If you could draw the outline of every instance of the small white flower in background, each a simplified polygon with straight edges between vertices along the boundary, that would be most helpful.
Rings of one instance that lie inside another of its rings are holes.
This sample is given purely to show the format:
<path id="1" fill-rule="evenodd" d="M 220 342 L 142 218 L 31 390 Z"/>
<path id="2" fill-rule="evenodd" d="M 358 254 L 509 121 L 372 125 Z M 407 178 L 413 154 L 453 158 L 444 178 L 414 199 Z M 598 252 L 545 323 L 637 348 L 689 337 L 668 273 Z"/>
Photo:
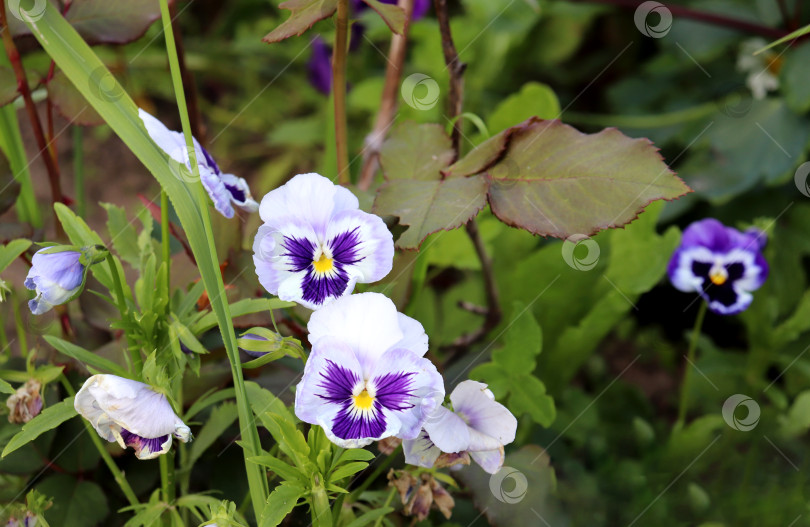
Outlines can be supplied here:
<path id="1" fill-rule="evenodd" d="M 518 421 L 507 408 L 494 400 L 494 396 L 485 384 L 470 380 L 459 383 L 450 395 L 453 411 L 441 406 L 427 419 L 418 438 L 402 441 L 406 463 L 428 468 L 433 467 L 443 454 L 460 454 L 465 452 L 487 472 L 494 475 L 504 463 L 504 446 L 514 441 Z"/>
<path id="2" fill-rule="evenodd" d="M 778 72 L 781 66 L 781 59 L 775 54 L 769 50 L 756 55 L 754 53 L 768 44 L 763 38 L 753 38 L 742 42 L 737 62 L 737 70 L 747 74 L 746 85 L 751 91 L 755 99 L 764 99 L 768 92 L 777 90 L 779 86 Z"/>
<path id="3" fill-rule="evenodd" d="M 57 305 L 64 304 L 79 292 L 83 282 L 85 267 L 80 261 L 81 252 L 74 250 L 51 252 L 53 248 L 49 247 L 37 251 L 32 258 L 32 266 L 24 282 L 25 287 L 31 290 L 36 290 L 36 297 L 29 301 L 29 308 L 33 314 L 38 315 L 45 313 Z"/>
<path id="4" fill-rule="evenodd" d="M 165 453 L 170 449 L 173 436 L 183 442 L 191 441 L 191 431 L 174 412 L 166 397 L 155 391 L 147 384 L 113 375 L 94 375 L 88 379 L 76 396 L 74 402 L 75 409 L 94 427 L 101 437 L 110 442 L 118 442 L 122 448 L 133 447 L 138 459 L 151 459 Z"/>
<path id="5" fill-rule="evenodd" d="M 0 279 L 0 302 L 4 302 L 6 298 L 7 295 L 11 293 L 11 288 L 9 287 L 7 282 L 2 279 Z"/>
<path id="6" fill-rule="evenodd" d="M 35 379 L 29 379 L 24 385 L 17 389 L 18 390 L 7 399 L 7 406 L 10 411 L 8 419 L 10 423 L 26 423 L 38 415 L 42 409 L 41 386 L 40 382 Z"/>
<path id="7" fill-rule="evenodd" d="M 246 181 L 232 174 L 224 174 L 209 153 L 198 143 L 196 139 L 192 138 L 195 149 L 195 156 L 200 174 L 201 182 L 214 203 L 216 210 L 229 219 L 235 215 L 233 205 L 248 212 L 256 212 L 259 204 L 253 199 Z M 189 155 L 184 136 L 182 132 L 171 131 L 158 120 L 140 108 L 139 115 L 153 141 L 174 160 L 185 165 L 191 170 Z"/>

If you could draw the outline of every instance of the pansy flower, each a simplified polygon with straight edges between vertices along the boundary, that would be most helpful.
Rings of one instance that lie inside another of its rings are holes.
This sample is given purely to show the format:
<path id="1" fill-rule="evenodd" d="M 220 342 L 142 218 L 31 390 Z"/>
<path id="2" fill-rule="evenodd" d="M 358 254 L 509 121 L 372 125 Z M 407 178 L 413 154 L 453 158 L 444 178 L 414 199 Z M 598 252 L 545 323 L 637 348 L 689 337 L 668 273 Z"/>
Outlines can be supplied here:
<path id="1" fill-rule="evenodd" d="M 51 247 L 47 247 L 36 252 L 32 258 L 32 266 L 24 282 L 25 287 L 36 292 L 36 296 L 28 302 L 32 314 L 39 315 L 51 310 L 53 306 L 63 304 L 75 297 L 81 289 L 84 280 L 85 266 L 81 261 L 82 252 L 75 250 L 69 250 L 57 251 Z"/>
<path id="2" fill-rule="evenodd" d="M 344 448 L 358 448 L 383 438 L 394 436 L 410 440 L 417 437 L 427 417 L 444 399 L 443 379 L 435 367 L 424 355 L 428 349 L 428 338 L 419 322 L 397 312 L 392 300 L 378 293 L 363 293 L 344 297 L 331 303 L 313 314 L 308 324 L 312 352 L 306 364 L 303 377 L 296 390 L 295 413 L 302 421 L 322 426 L 331 441 Z"/>
<path id="3" fill-rule="evenodd" d="M 683 233 L 681 244 L 673 254 L 668 266 L 668 275 L 673 285 L 683 292 L 697 292 L 708 304 L 709 309 L 718 314 L 729 315 L 738 313 L 746 309 L 752 301 L 751 291 L 758 289 L 768 277 L 769 267 L 761 251 L 766 241 L 764 233 L 755 229 L 743 233 L 733 228 L 725 226 L 717 220 L 709 218 L 691 224 Z"/>
<path id="4" fill-rule="evenodd" d="M 172 443 L 172 435 L 184 443 L 191 440 L 190 430 L 174 412 L 165 395 L 158 393 L 147 384 L 109 374 L 101 374 L 89 377 L 75 397 L 74 406 L 78 413 L 88 420 L 102 438 L 110 442 L 117 442 L 122 448 L 133 447 L 138 459 L 151 459 L 168 452 Z"/>
<path id="5" fill-rule="evenodd" d="M 453 411 L 439 405 L 426 421 L 417 439 L 403 441 L 403 449 L 407 463 L 429 468 L 434 466 L 441 456 L 445 457 L 444 467 L 461 460 L 465 452 L 487 472 L 493 474 L 502 467 L 504 460 L 504 445 L 514 442 L 517 425 L 517 420 L 507 408 L 494 400 L 494 396 L 485 384 L 470 380 L 459 383 L 450 395 Z"/>
<path id="6" fill-rule="evenodd" d="M 256 271 L 260 282 L 266 290 L 284 300 L 293 301 L 315 310 L 334 299 L 350 293 L 357 282 L 366 283 L 378 281 L 388 274 L 392 267 L 394 248 L 392 235 L 379 217 L 359 210 L 358 200 L 350 191 L 317 174 L 299 174 L 281 187 L 265 195 L 260 206 L 260 214 L 264 223 L 258 230 L 253 246 Z"/>
<path id="7" fill-rule="evenodd" d="M 202 184 L 212 200 L 217 211 L 227 218 L 233 218 L 235 206 L 248 212 L 255 212 L 258 208 L 258 204 L 253 199 L 246 181 L 232 174 L 224 174 L 209 153 L 200 145 L 196 139 L 192 138 L 195 149 L 195 155 Z M 139 115 L 153 141 L 167 154 L 176 161 L 185 165 L 191 170 L 189 155 L 183 132 L 171 131 L 158 120 L 140 108 Z"/>

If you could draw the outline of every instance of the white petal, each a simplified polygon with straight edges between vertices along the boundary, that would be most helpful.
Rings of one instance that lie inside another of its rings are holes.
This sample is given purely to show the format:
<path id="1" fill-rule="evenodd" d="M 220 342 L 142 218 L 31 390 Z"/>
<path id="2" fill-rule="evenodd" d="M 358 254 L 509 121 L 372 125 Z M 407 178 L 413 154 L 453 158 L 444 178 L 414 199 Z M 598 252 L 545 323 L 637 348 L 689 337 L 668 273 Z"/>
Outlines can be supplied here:
<path id="1" fill-rule="evenodd" d="M 139 116 L 143 122 L 149 135 L 158 146 L 173 159 L 179 163 L 184 164 L 188 163 L 187 159 L 186 144 L 182 133 L 171 131 L 157 119 L 142 109 L 138 109 Z"/>
<path id="2" fill-rule="evenodd" d="M 501 446 L 514 442 L 517 425 L 517 420 L 506 407 L 491 399 L 487 393 L 487 385 L 476 381 L 468 380 L 458 384 L 450 396 L 454 411 L 464 417 L 471 429 L 471 440 L 470 451 L 491 449 L 494 445 L 489 439 L 494 438 Z"/>
<path id="3" fill-rule="evenodd" d="M 504 451 L 502 447 L 493 450 L 474 452 L 470 452 L 470 455 L 474 461 L 480 465 L 483 470 L 491 474 L 495 474 L 503 466 L 504 458 Z"/>
<path id="4" fill-rule="evenodd" d="M 399 326 L 404 335 L 402 339 L 392 346 L 396 349 L 406 349 L 415 353 L 420 356 L 424 356 L 428 350 L 428 336 L 420 322 L 399 312 L 398 319 Z"/>
<path id="5" fill-rule="evenodd" d="M 412 440 L 404 440 L 402 444 L 406 463 L 426 468 L 432 468 L 438 458 L 441 454 L 441 450 L 432 442 L 426 431 L 423 430 L 417 438 Z"/>
<path id="6" fill-rule="evenodd" d="M 468 449 L 470 441 L 470 432 L 466 423 L 457 415 L 443 406 L 439 406 L 428 418 L 423 425 L 431 440 L 442 452 L 453 453 L 457 453 Z"/>
<path id="7" fill-rule="evenodd" d="M 342 234 L 354 232 L 358 243 L 352 250 L 356 263 L 343 266 L 349 274 L 356 275 L 361 283 L 371 283 L 382 279 L 391 271 L 394 257 L 394 245 L 392 235 L 380 217 L 358 210 L 349 210 L 334 214 L 327 227 L 325 239 L 327 243 Z"/>

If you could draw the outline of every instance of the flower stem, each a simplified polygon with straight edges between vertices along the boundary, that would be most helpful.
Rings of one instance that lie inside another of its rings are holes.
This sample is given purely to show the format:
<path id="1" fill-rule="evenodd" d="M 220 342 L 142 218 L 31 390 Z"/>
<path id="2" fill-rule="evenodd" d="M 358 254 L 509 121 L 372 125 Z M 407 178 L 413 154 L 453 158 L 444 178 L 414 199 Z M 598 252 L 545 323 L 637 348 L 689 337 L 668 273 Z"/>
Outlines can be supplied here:
<path id="1" fill-rule="evenodd" d="M 688 403 L 688 396 L 691 373 L 695 359 L 695 354 L 703 323 L 707 311 L 708 303 L 702 300 L 695 323 L 687 355 L 687 362 L 682 383 L 680 397 L 677 420 L 674 426 L 674 430 L 679 430 L 684 426 Z"/>
<path id="2" fill-rule="evenodd" d="M 98 451 L 126 498 L 130 505 L 134 506 L 139 505 L 139 500 L 120 469 L 115 463 L 110 454 L 107 450 L 100 437 L 92 426 L 86 419 L 82 418 L 81 420 Z M 61 373 L 60 381 L 65 389 L 69 396 L 75 396 L 75 390 L 65 375 Z"/>
<path id="3" fill-rule="evenodd" d="M 21 315 L 19 300 L 16 289 L 12 289 L 12 306 L 16 328 L 17 336 L 19 343 L 19 347 L 21 356 L 26 357 L 28 352 L 27 338 Z"/>
<path id="4" fill-rule="evenodd" d="M 399 445 L 390 456 L 389 456 L 381 463 L 374 470 L 357 488 L 352 491 L 349 497 L 349 503 L 355 502 L 366 489 L 384 472 L 388 469 L 402 449 L 402 445 Z"/>
<path id="5" fill-rule="evenodd" d="M 249 405 L 236 343 L 236 339 L 231 316 L 224 293 L 224 283 L 220 273 L 215 273 L 215 284 L 205 284 L 211 305 L 215 313 L 231 368 L 235 391 L 245 464 L 253 509 L 256 519 L 260 518 L 269 492 L 267 480 L 264 470 L 257 464 L 247 461 L 248 458 L 260 454 L 261 447 L 254 417 Z M 168 0 L 160 0 L 161 15 L 172 79 L 190 162 L 191 169 L 196 181 L 200 181 L 199 167 L 196 160 L 196 152 L 193 144 L 181 75 L 168 6 Z M 190 191 L 195 192 L 204 232 L 210 251 L 207 256 L 217 263 L 217 258 L 206 192 L 201 183 L 195 183 Z"/>
<path id="6" fill-rule="evenodd" d="M 391 503 L 394 497 L 396 492 L 396 488 L 392 487 L 383 505 L 383 508 L 388 507 Z M 384 516 L 379 516 L 375 522 L 374 527 L 380 527 Z"/>
<path id="7" fill-rule="evenodd" d="M 77 215 L 84 220 L 86 216 L 86 196 L 84 180 L 84 167 L 83 128 L 78 124 L 73 127 L 73 157 L 74 193 L 76 201 Z"/>
<path id="8" fill-rule="evenodd" d="M 162 260 L 166 268 L 167 278 L 166 282 L 168 287 L 167 296 L 169 300 L 166 309 L 168 315 L 171 308 L 171 287 L 170 283 L 171 269 L 171 258 L 169 218 L 169 206 L 168 195 L 165 190 L 161 190 L 161 238 Z"/>
<path id="9" fill-rule="evenodd" d="M 106 258 L 114 283 L 114 291 L 116 303 L 122 319 L 128 319 L 129 313 L 124 295 L 121 277 L 118 271 L 118 267 L 112 254 L 108 252 Z M 133 371 L 136 380 L 141 378 L 143 365 L 140 351 L 131 341 L 129 334 L 125 331 L 125 337 L 127 341 L 127 347 L 132 361 Z"/>
<path id="10" fill-rule="evenodd" d="M 349 11 L 348 0 L 338 0 L 336 20 L 336 33 L 332 64 L 335 125 L 335 139 L 337 154 L 337 160 L 338 182 L 345 185 L 350 183 L 346 109 L 346 60 L 348 49 L 348 17 Z"/>

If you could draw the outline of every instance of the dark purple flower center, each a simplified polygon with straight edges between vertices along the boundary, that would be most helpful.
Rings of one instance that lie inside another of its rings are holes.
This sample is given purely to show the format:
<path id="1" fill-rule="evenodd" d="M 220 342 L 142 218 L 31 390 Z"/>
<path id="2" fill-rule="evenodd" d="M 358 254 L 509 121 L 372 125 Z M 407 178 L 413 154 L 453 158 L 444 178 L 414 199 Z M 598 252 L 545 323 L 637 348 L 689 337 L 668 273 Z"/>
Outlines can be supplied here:
<path id="1" fill-rule="evenodd" d="M 699 261 L 692 262 L 692 271 L 694 275 L 703 278 L 703 291 L 707 298 L 712 302 L 718 302 L 727 307 L 734 305 L 738 299 L 738 295 L 734 288 L 734 283 L 745 275 L 745 265 L 739 262 L 734 262 L 724 266 L 727 276 L 721 283 L 712 280 L 712 272 L 713 264 Z"/>
<path id="2" fill-rule="evenodd" d="M 146 438 L 131 432 L 124 428 L 121 428 L 121 436 L 125 444 L 126 445 L 135 449 L 136 453 L 139 453 L 144 450 L 152 453 L 161 451 L 162 447 L 169 438 L 169 434 L 155 438 Z"/>

